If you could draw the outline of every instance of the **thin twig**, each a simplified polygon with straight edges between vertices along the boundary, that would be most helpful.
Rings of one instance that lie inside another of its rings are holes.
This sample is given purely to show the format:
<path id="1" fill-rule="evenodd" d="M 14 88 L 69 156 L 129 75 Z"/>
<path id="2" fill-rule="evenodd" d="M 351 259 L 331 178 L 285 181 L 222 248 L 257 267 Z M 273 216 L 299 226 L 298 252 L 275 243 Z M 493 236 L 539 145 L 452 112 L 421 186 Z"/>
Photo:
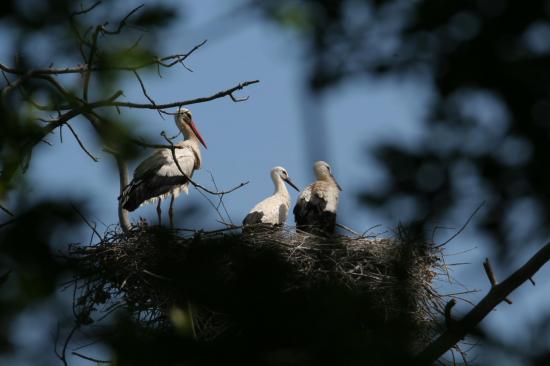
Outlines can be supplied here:
<path id="1" fill-rule="evenodd" d="M 71 206 L 73 209 L 86 224 L 90 227 L 100 240 L 104 239 L 102 237 L 97 231 L 94 226 L 91 225 L 91 224 L 77 208 L 72 203 Z"/>
<path id="2" fill-rule="evenodd" d="M 71 13 L 70 16 L 72 17 L 85 14 L 91 11 L 96 7 L 102 3 L 102 1 L 97 1 L 89 7 L 87 8 L 85 8 L 80 11 Z"/>
<path id="3" fill-rule="evenodd" d="M 492 287 L 494 287 L 498 285 L 495 275 L 488 257 L 487 257 L 483 263 L 483 265 L 484 269 Z M 505 297 L 504 301 L 511 305 L 512 301 Z"/>
<path id="4" fill-rule="evenodd" d="M 460 229 L 447 240 L 441 244 L 440 244 L 434 247 L 438 248 L 443 246 L 447 244 L 459 235 L 468 225 L 472 219 L 477 213 L 485 204 L 484 200 L 472 213 L 465 222 Z"/>
<path id="5" fill-rule="evenodd" d="M 135 13 L 145 5 L 141 4 L 130 11 L 119 23 L 118 27 L 114 31 L 110 31 L 105 29 L 104 28 L 103 33 L 110 35 L 114 35 L 119 34 L 127 23 L 127 20 Z"/>
<path id="6" fill-rule="evenodd" d="M 13 217 L 14 215 L 15 217 L 14 213 L 13 213 L 8 209 L 4 206 L 0 204 L 0 210 L 4 212 L 8 215 Z"/>
<path id="7" fill-rule="evenodd" d="M 72 355 L 79 357 L 88 361 L 90 361 L 101 364 L 110 364 L 113 362 L 111 361 L 105 360 L 101 360 L 84 355 L 73 350 Z"/>
<path id="8" fill-rule="evenodd" d="M 80 147 L 94 162 L 98 162 L 99 160 L 100 159 L 95 156 L 86 148 L 76 132 L 68 122 L 66 125 L 69 129 L 72 134 L 75 138 Z"/>
<path id="9" fill-rule="evenodd" d="M 172 155 L 173 160 L 181 174 L 192 184 L 195 188 L 200 189 L 210 194 L 215 195 L 223 195 L 228 194 L 248 184 L 250 181 L 242 182 L 236 186 L 226 191 L 214 191 L 210 190 L 203 186 L 195 182 L 183 171 L 175 154 L 175 147 L 172 141 L 167 137 L 165 132 L 163 130 L 160 135 L 170 144 L 170 148 Z"/>

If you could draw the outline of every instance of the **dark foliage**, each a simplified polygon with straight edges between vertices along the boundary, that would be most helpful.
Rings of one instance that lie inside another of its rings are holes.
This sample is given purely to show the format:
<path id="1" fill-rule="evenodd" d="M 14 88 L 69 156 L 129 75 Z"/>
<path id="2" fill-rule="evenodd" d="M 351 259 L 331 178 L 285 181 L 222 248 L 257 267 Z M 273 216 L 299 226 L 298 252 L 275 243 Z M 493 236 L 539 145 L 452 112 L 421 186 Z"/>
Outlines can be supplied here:
<path id="1" fill-rule="evenodd" d="M 504 263 L 510 263 L 525 244 L 548 234 L 550 219 L 550 176 L 548 169 L 550 127 L 549 121 L 550 61 L 550 9 L 548 1 L 427 0 L 415 1 L 383 0 L 305 0 L 301 1 L 264 1 L 254 3 L 272 20 L 295 29 L 304 39 L 308 50 L 306 62 L 310 73 L 304 81 L 314 95 L 320 95 L 345 81 L 356 80 L 362 74 L 376 77 L 407 76 L 417 80 L 419 87 L 430 87 L 433 91 L 429 112 L 422 128 L 425 138 L 414 148 L 381 142 L 378 146 L 369 147 L 368 153 L 373 154 L 388 174 L 388 180 L 380 190 L 366 190 L 359 195 L 363 203 L 391 215 L 404 199 L 415 204 L 413 222 L 435 223 L 458 210 L 471 212 L 474 206 L 485 201 L 483 212 L 479 213 L 477 227 L 491 240 L 498 258 Z M 518 357 L 525 363 L 540 364 L 532 357 L 518 351 Z M 548 347 L 536 346 L 543 360 Z M 524 343 L 527 348 L 537 343 L 535 338 Z M 507 345 L 510 350 L 517 349 L 512 345 Z"/>

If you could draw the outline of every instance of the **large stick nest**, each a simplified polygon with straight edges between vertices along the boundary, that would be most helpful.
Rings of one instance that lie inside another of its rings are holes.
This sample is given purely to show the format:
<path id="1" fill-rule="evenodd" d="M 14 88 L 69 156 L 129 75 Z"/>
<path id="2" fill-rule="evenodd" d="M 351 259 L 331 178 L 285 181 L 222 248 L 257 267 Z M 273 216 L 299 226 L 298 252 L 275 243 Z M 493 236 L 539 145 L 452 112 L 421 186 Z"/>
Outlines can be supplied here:
<path id="1" fill-rule="evenodd" d="M 275 352 L 292 349 L 310 361 L 341 357 L 342 351 L 356 360 L 367 360 L 372 364 L 405 359 L 429 341 L 435 331 L 442 300 L 432 286 L 433 279 L 445 272 L 440 252 L 431 244 L 409 237 L 400 230 L 389 238 L 363 237 L 320 237 L 286 228 L 282 230 L 251 230 L 246 233 L 226 231 L 189 233 L 184 231 L 144 226 L 125 234 L 115 231 L 108 232 L 100 242 L 91 246 L 71 245 L 69 257 L 77 266 L 75 309 L 81 324 L 93 322 L 118 309 L 125 308 L 139 324 L 149 329 L 164 331 L 174 326 L 187 327 L 196 341 L 212 343 L 246 344 Z"/>

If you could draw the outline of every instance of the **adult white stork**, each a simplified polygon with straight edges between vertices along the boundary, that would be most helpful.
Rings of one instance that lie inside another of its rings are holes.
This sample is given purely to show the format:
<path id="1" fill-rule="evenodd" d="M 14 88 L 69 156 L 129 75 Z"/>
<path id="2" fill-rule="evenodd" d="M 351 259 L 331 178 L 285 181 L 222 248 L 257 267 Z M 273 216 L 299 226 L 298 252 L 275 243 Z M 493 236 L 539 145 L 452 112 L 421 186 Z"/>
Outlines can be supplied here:
<path id="1" fill-rule="evenodd" d="M 305 188 L 300 195 L 295 206 L 293 211 L 297 227 L 299 229 L 307 232 L 321 234 L 330 234 L 334 233 L 336 222 L 336 212 L 339 200 L 339 194 L 342 189 L 336 181 L 332 173 L 331 168 L 325 161 L 317 161 L 314 165 L 314 172 L 316 177 L 316 181 Z"/>
<path id="2" fill-rule="evenodd" d="M 173 201 L 182 192 L 188 193 L 188 178 L 192 177 L 194 170 L 199 169 L 201 165 L 201 157 L 200 144 L 207 147 L 202 137 L 198 131 L 192 118 L 191 111 L 182 107 L 175 116 L 175 122 L 185 139 L 173 145 L 179 147 L 174 150 L 178 165 L 174 160 L 172 152 L 169 148 L 157 150 L 138 165 L 134 172 L 133 179 L 124 189 L 119 199 L 123 208 L 129 211 L 133 211 L 144 203 L 157 202 L 157 213 L 160 226 L 161 222 L 161 202 L 170 194 L 169 218 L 171 226 L 173 222 Z M 183 176 L 177 164 L 185 174 Z"/>
<path id="3" fill-rule="evenodd" d="M 271 177 L 275 187 L 274 193 L 254 206 L 243 221 L 243 226 L 256 225 L 254 224 L 280 225 L 284 224 L 286 221 L 291 202 L 289 193 L 286 187 L 285 182 L 298 191 L 300 190 L 297 187 L 290 179 L 287 172 L 283 167 L 278 166 L 271 169 Z"/>

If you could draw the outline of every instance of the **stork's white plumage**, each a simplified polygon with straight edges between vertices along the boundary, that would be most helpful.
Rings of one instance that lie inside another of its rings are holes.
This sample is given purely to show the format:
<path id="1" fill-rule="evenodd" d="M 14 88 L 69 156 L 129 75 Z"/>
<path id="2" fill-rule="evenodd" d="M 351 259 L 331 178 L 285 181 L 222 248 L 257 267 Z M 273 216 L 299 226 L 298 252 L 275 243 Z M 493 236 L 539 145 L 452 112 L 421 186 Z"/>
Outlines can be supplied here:
<path id="1" fill-rule="evenodd" d="M 284 168 L 278 166 L 271 170 L 271 177 L 275 186 L 275 190 L 273 194 L 260 202 L 255 206 L 243 220 L 243 226 L 259 224 L 277 225 L 281 225 L 285 223 L 287 218 L 291 202 L 289 193 L 286 187 L 285 182 L 298 191 L 299 190 L 290 179 L 287 172 Z"/>
<path id="2" fill-rule="evenodd" d="M 169 212 L 170 225 L 172 225 L 173 217 L 173 201 L 182 192 L 188 193 L 188 178 L 192 177 L 194 170 L 199 169 L 201 165 L 201 157 L 200 144 L 206 147 L 205 143 L 193 122 L 192 115 L 188 109 L 182 108 L 175 116 L 176 125 L 186 139 L 173 145 L 177 146 L 175 153 L 177 164 L 174 160 L 171 149 L 159 149 L 139 164 L 135 170 L 133 179 L 124 189 L 119 199 L 123 208 L 129 211 L 133 211 L 143 204 L 157 201 L 157 212 L 160 225 L 161 221 L 161 213 L 160 204 L 166 197 L 171 196 Z M 185 174 L 185 177 L 178 168 L 178 164 Z"/>
<path id="3" fill-rule="evenodd" d="M 338 205 L 341 188 L 332 174 L 331 167 L 325 161 L 319 161 L 314 164 L 314 169 L 316 181 L 305 188 L 300 195 L 295 206 L 293 211 L 296 223 L 298 229 L 312 233 L 325 234 L 330 234 L 334 233 L 336 222 L 336 213 Z"/>

